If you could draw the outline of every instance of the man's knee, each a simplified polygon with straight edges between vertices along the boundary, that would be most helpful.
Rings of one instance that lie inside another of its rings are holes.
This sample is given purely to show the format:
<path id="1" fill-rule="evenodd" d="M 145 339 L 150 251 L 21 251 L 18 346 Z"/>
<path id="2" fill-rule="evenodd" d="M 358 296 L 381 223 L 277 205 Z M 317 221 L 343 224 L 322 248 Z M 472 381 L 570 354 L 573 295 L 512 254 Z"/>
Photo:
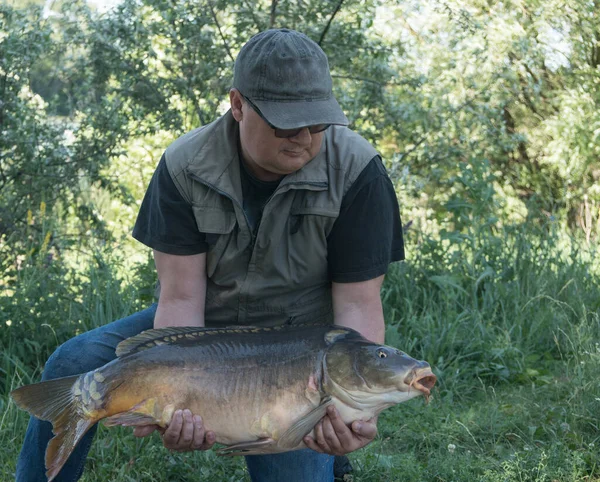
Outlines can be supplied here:
<path id="1" fill-rule="evenodd" d="M 84 333 L 67 341 L 58 347 L 46 362 L 42 376 L 42 380 L 46 380 L 76 375 L 96 369 L 110 361 L 110 353 L 105 353 L 107 348 L 97 345 L 99 344 Z M 113 351 L 112 357 L 116 356 Z"/>
<path id="2" fill-rule="evenodd" d="M 151 307 L 116 321 L 81 334 L 67 341 L 57 348 L 47 361 L 43 374 L 42 379 L 45 380 L 75 375 L 93 370 L 100 367 L 116 358 L 115 350 L 118 343 L 129 337 L 137 334 L 144 330 L 152 328 L 156 305 L 152 305 Z"/>

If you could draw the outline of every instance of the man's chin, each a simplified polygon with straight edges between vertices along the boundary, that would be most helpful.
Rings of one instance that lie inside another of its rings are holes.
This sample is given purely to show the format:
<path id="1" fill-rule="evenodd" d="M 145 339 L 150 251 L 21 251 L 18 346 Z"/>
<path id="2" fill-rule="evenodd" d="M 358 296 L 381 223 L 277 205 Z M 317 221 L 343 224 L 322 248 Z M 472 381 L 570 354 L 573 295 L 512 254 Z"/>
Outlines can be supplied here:
<path id="1" fill-rule="evenodd" d="M 290 154 L 286 151 L 283 151 L 280 158 L 282 161 L 280 165 L 283 173 L 284 170 L 286 175 L 294 172 L 300 169 L 306 165 L 310 161 L 309 157 L 306 152 L 301 153 L 297 154 Z"/>
<path id="2" fill-rule="evenodd" d="M 286 157 L 295 158 L 302 158 L 307 155 L 305 150 L 298 151 L 288 150 L 283 150 L 282 152 Z"/>

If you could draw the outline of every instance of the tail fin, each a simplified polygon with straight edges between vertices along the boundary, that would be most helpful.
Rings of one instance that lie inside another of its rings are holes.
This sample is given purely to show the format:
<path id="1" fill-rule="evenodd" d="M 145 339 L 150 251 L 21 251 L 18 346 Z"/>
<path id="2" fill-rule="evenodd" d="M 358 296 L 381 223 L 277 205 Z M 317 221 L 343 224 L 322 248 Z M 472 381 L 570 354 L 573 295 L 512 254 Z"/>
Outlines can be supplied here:
<path id="1" fill-rule="evenodd" d="M 77 444 L 83 436 L 96 421 L 91 419 L 82 409 L 80 399 L 75 398 L 71 390 L 79 375 L 61 378 L 21 387 L 11 392 L 12 397 L 18 406 L 38 418 L 52 423 L 54 436 L 49 443 L 46 452 L 46 465 L 48 482 L 52 481 L 65 463 Z"/>

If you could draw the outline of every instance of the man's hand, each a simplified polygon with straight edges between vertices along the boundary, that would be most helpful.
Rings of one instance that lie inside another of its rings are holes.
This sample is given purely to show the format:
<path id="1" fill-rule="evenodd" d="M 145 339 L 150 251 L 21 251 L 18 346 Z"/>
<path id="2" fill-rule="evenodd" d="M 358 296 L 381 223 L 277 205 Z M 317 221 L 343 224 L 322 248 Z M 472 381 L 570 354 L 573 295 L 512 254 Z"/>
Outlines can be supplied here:
<path id="1" fill-rule="evenodd" d="M 168 449 L 182 452 L 200 450 L 208 450 L 213 446 L 216 440 L 215 432 L 210 431 L 206 431 L 200 416 L 196 415 L 192 416 L 191 410 L 178 410 L 174 413 L 169 426 L 165 429 L 156 425 L 137 427 L 133 430 L 136 437 L 143 437 L 147 436 L 156 430 L 160 432 L 163 440 L 163 445 Z"/>
<path id="2" fill-rule="evenodd" d="M 372 419 L 368 421 L 356 421 L 352 423 L 350 427 L 345 424 L 335 407 L 331 406 L 327 408 L 327 415 L 315 426 L 314 433 L 314 439 L 308 435 L 303 439 L 307 447 L 318 452 L 333 455 L 344 455 L 366 446 L 374 439 L 377 433 L 376 419 Z"/>

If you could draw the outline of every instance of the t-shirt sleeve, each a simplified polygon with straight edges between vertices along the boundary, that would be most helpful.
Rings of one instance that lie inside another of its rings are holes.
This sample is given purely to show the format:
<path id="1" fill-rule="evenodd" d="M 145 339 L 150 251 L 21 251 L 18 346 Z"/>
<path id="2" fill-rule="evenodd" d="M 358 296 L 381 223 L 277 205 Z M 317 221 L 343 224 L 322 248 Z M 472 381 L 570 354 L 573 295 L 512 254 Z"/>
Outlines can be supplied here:
<path id="1" fill-rule="evenodd" d="M 133 231 L 133 237 L 147 246 L 164 253 L 178 255 L 193 255 L 209 251 L 205 235 L 198 230 L 191 204 L 183 198 L 174 183 L 167 169 L 165 157 L 163 155 L 154 173 L 142 203 Z"/>
<path id="2" fill-rule="evenodd" d="M 373 279 L 386 273 L 389 263 L 405 259 L 402 227 L 397 198 L 392 184 L 379 156 L 375 156 L 370 162 L 344 196 L 339 215 L 328 238 L 328 266 L 331 281 L 340 283 L 357 282 Z"/>

